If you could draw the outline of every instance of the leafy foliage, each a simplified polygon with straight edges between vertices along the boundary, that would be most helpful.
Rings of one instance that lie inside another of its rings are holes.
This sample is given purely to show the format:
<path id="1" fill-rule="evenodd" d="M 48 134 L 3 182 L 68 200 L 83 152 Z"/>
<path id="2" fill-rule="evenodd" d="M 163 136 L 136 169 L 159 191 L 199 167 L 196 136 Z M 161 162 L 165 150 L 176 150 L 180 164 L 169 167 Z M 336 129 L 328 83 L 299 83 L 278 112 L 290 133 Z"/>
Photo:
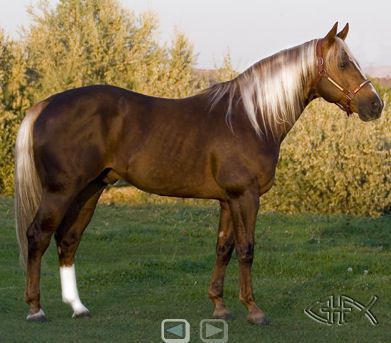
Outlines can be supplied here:
<path id="1" fill-rule="evenodd" d="M 17 128 L 23 117 L 24 111 L 31 103 L 31 98 L 27 90 L 28 86 L 27 69 L 26 61 L 21 44 L 13 41 L 4 35 L 0 29 L 0 133 L 0 193 L 11 193 L 13 186 L 13 154 Z"/>
<path id="2" fill-rule="evenodd" d="M 384 96 L 386 107 L 380 120 L 370 123 L 365 123 L 356 118 L 347 118 L 342 111 L 337 110 L 335 106 L 320 100 L 311 104 L 289 134 L 282 146 L 280 161 L 277 171 L 276 184 L 264 198 L 264 205 L 266 210 L 289 212 L 345 213 L 357 215 L 369 215 L 373 216 L 389 213 L 391 204 L 391 109 L 388 103 L 388 97 L 387 92 Z"/>
<path id="3" fill-rule="evenodd" d="M 138 17 L 124 8 L 115 0 L 94 0 L 90 1 L 80 0 L 62 0 L 54 10 L 49 10 L 45 3 L 36 10 L 30 10 L 34 23 L 25 34 L 26 46 L 30 67 L 34 73 L 36 99 L 44 98 L 56 92 L 85 85 L 107 83 L 149 94 L 171 97 L 189 95 L 192 91 L 192 69 L 195 59 L 192 47 L 183 34 L 177 33 L 171 47 L 160 46 L 156 38 L 158 23 L 156 16 L 147 12 Z"/>
<path id="4" fill-rule="evenodd" d="M 217 75 L 216 75 L 218 80 L 221 81 L 226 81 L 230 80 L 234 78 L 238 75 L 238 73 L 234 68 L 232 64 L 231 57 L 229 51 L 225 54 L 223 61 L 223 63 L 221 67 L 216 66 Z"/>

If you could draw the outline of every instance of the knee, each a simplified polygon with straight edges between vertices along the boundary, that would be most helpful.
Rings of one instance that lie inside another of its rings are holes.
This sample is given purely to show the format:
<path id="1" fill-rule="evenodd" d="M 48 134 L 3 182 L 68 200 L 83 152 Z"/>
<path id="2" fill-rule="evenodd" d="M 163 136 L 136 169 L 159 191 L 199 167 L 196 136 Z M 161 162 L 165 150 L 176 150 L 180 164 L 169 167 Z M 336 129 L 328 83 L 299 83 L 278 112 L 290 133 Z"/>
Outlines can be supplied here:
<path id="1" fill-rule="evenodd" d="M 26 234 L 28 242 L 29 242 L 29 246 L 34 246 L 45 245 L 49 242 L 51 238 L 53 233 L 57 227 L 59 222 L 59 215 L 52 211 L 46 211 L 49 213 L 45 213 L 39 212 L 34 220 L 28 228 Z"/>
<path id="2" fill-rule="evenodd" d="M 67 235 L 63 235 L 56 233 L 55 236 L 56 242 L 58 247 L 59 247 L 64 251 L 77 245 L 80 239 L 80 235 L 76 232 L 69 233 L 69 231 Z"/>
<path id="3" fill-rule="evenodd" d="M 28 229 L 26 233 L 28 244 L 28 248 L 30 252 L 35 251 L 43 249 L 50 243 L 50 240 L 51 234 L 44 232 L 34 223 L 28 228 Z"/>
<path id="4" fill-rule="evenodd" d="M 231 256 L 233 249 L 233 243 L 229 242 L 224 243 L 226 244 L 218 244 L 216 248 L 216 254 L 218 259 L 224 263 L 227 263 L 229 260 Z"/>
<path id="5" fill-rule="evenodd" d="M 254 252 L 254 246 L 252 243 L 248 243 L 248 244 L 237 247 L 237 256 L 240 264 L 241 263 L 248 264 L 252 264 L 253 260 Z"/>

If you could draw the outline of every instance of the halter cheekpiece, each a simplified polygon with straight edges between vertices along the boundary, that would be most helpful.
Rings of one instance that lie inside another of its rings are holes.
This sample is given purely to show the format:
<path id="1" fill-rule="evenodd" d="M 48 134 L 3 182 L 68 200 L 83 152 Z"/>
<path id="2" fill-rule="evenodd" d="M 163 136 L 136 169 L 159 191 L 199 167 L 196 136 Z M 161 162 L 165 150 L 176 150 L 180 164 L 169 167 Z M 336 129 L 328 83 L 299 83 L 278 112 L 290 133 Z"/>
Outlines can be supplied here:
<path id="1" fill-rule="evenodd" d="M 320 80 L 324 77 L 333 85 L 340 91 L 345 95 L 346 101 L 345 106 L 341 104 L 336 102 L 335 104 L 345 111 L 349 117 L 353 112 L 351 109 L 351 102 L 356 94 L 367 84 L 372 83 L 368 79 L 364 81 L 357 87 L 351 92 L 343 87 L 330 76 L 327 71 L 325 65 L 322 48 L 322 41 L 321 39 L 316 42 L 316 53 L 318 69 L 318 76 L 316 80 L 315 85 L 316 86 Z"/>

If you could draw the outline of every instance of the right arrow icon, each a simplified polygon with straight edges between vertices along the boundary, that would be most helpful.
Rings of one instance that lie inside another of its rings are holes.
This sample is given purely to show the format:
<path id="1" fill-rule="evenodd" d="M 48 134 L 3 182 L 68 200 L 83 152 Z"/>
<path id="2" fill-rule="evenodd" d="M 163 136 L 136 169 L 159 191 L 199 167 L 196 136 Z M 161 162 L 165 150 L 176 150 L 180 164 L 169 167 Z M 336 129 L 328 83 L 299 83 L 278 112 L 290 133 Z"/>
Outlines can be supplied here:
<path id="1" fill-rule="evenodd" d="M 200 337 L 203 342 L 208 343 L 224 343 L 228 342 L 228 325 L 225 320 L 215 319 L 209 319 L 207 320 L 202 320 L 200 324 Z"/>
<path id="2" fill-rule="evenodd" d="M 208 338 L 224 331 L 220 328 L 215 326 L 208 323 L 206 323 L 205 328 L 205 337 Z"/>

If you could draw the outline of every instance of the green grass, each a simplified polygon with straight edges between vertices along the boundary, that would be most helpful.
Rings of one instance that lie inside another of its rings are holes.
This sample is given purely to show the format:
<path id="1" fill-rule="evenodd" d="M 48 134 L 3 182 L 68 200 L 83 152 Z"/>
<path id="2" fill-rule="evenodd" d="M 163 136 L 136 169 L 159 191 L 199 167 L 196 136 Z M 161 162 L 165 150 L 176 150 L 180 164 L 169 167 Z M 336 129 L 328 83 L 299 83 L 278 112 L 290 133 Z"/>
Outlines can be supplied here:
<path id="1" fill-rule="evenodd" d="M 81 297 L 93 315 L 91 320 L 71 320 L 71 309 L 61 301 L 56 252 L 53 243 L 44 258 L 42 266 L 42 303 L 49 321 L 41 324 L 26 322 L 27 305 L 23 303 L 24 273 L 19 267 L 11 198 L 0 198 L 0 342 L 160 342 L 160 322 L 166 318 L 186 318 L 191 324 L 192 342 L 199 342 L 199 321 L 211 316 L 211 304 L 207 297 L 207 290 L 213 263 L 218 210 L 216 206 L 195 206 L 174 204 L 121 206 L 100 206 L 83 238 L 77 257 L 78 284 Z M 227 272 L 225 294 L 226 301 L 237 319 L 229 322 L 229 342 L 391 342 L 391 217 L 384 217 L 379 219 L 307 215 L 293 216 L 267 214 L 259 216 L 256 231 L 256 255 L 253 269 L 255 294 L 259 304 L 269 315 L 272 324 L 267 327 L 252 326 L 245 321 L 246 312 L 238 299 L 238 279 L 237 262 L 234 257 Z M 324 326 L 309 319 L 303 312 L 304 308 L 319 299 L 332 294 L 349 296 L 365 304 L 375 295 L 380 298 L 372 309 L 380 324 L 373 327 L 362 314 L 351 317 L 345 326 Z"/>

